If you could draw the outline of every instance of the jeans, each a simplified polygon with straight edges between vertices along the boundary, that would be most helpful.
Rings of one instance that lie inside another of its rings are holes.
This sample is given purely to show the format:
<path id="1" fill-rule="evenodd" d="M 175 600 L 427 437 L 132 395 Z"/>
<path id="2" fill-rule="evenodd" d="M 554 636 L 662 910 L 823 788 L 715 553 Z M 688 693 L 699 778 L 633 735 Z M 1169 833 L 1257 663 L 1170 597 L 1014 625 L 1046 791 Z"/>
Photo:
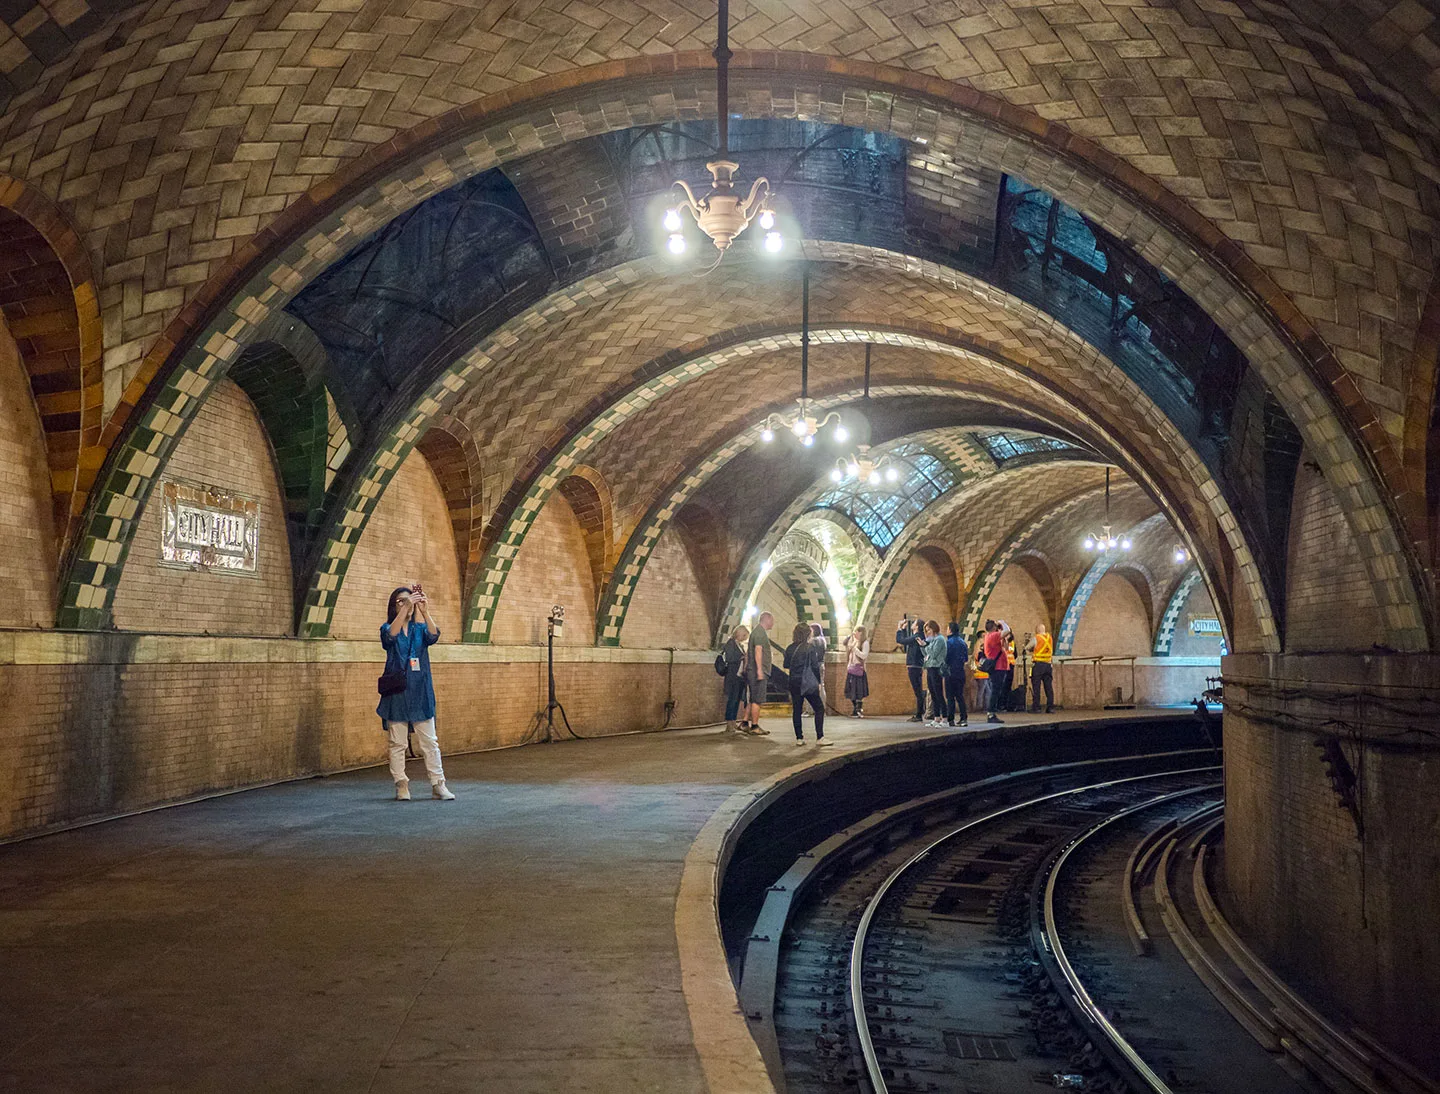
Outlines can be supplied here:
<path id="1" fill-rule="evenodd" d="M 736 720 L 740 709 L 744 706 L 748 693 L 748 686 L 745 676 L 737 673 L 726 677 L 724 682 L 725 696 L 725 721 L 730 722 Z"/>
<path id="2" fill-rule="evenodd" d="M 1053 680 L 1053 665 L 1049 662 L 1037 662 L 1033 665 L 1031 677 L 1032 698 L 1031 707 L 1038 712 L 1040 705 L 1040 694 L 1042 683 L 1044 688 L 1046 699 L 1045 710 L 1046 714 L 1052 712 L 1054 705 Z"/>
<path id="3" fill-rule="evenodd" d="M 945 673 L 943 669 L 937 668 L 926 668 L 927 684 L 933 710 L 932 716 L 937 719 L 946 717 L 946 702 L 944 688 Z"/>
<path id="4" fill-rule="evenodd" d="M 441 757 L 435 730 L 435 722 L 432 718 L 422 722 L 413 723 L 413 727 L 431 785 L 445 781 Z M 408 731 L 412 728 L 412 724 L 403 722 L 387 722 L 386 726 L 389 740 L 389 766 L 393 780 L 398 783 L 408 781 L 405 770 Z"/>
<path id="5" fill-rule="evenodd" d="M 956 724 L 958 710 L 958 721 L 968 721 L 968 712 L 965 693 L 966 677 L 962 675 L 952 675 L 947 678 L 945 692 L 947 703 L 946 720 L 952 725 Z"/>
<path id="6" fill-rule="evenodd" d="M 992 717 L 997 716 L 997 708 L 1003 709 L 1004 700 L 1008 697 L 1010 673 L 1008 670 L 1001 670 L 995 669 L 989 675 L 989 692 L 987 704 L 987 714 Z"/>
<path id="7" fill-rule="evenodd" d="M 792 690 L 790 694 L 792 706 L 792 722 L 796 738 L 803 739 L 802 725 L 801 720 L 803 707 L 805 702 L 809 703 L 814 716 L 814 721 L 817 740 L 822 739 L 825 713 L 823 701 L 818 693 L 803 695 L 797 691 Z"/>
<path id="8" fill-rule="evenodd" d="M 924 669 L 920 666 L 907 666 L 907 672 L 916 701 L 915 718 L 923 718 L 925 713 L 925 697 L 923 687 Z"/>

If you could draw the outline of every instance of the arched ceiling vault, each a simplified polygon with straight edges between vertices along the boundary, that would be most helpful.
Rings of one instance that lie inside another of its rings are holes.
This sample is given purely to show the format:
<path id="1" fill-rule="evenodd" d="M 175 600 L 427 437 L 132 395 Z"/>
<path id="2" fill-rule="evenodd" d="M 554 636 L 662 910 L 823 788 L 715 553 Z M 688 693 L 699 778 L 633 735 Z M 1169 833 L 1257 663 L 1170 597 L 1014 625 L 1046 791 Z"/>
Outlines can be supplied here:
<path id="1" fill-rule="evenodd" d="M 1146 141 L 1096 129 L 1099 145 L 1076 136 L 1079 114 L 1065 130 L 953 81 L 808 55 L 737 55 L 732 90 L 741 112 L 757 116 L 815 115 L 927 141 L 932 148 L 1023 177 L 1046 188 L 1127 240 L 1211 313 L 1279 392 L 1330 478 L 1374 568 L 1379 598 L 1392 622 L 1391 641 L 1407 648 L 1425 643 L 1413 539 L 1397 534 L 1396 513 L 1412 513 L 1380 481 L 1397 484 L 1393 414 L 1382 421 L 1374 411 L 1391 385 L 1386 369 L 1366 366 L 1366 314 L 1339 323 L 1323 294 L 1284 295 L 1277 285 L 1291 282 L 1281 241 L 1272 239 L 1256 209 L 1269 198 L 1252 191 L 1188 205 L 1173 194 L 1208 192 L 1197 151 L 1140 152 Z M 138 360 L 146 411 L 110 457 L 102 488 L 92 497 L 87 555 L 75 559 L 63 598 L 62 620 L 83 625 L 105 621 L 115 564 L 122 561 L 139 507 L 190 412 L 260 320 L 356 241 L 430 193 L 528 151 L 643 121 L 710 113 L 703 54 L 678 54 L 661 60 L 619 64 L 526 85 L 521 92 L 459 108 L 442 123 L 421 125 L 336 179 L 293 201 L 262 238 L 213 262 L 209 280 L 156 344 L 149 340 L 164 312 L 151 312 L 116 351 L 117 360 Z M 1414 251 L 1410 241 L 1427 238 L 1432 196 L 1427 164 L 1434 161 L 1429 137 L 1402 137 L 1369 119 L 1358 148 L 1374 141 L 1417 164 L 1405 181 L 1420 190 L 1405 201 L 1405 184 L 1350 178 L 1356 209 L 1383 202 L 1404 226 L 1398 246 L 1370 247 L 1358 268 L 1383 253 L 1402 286 L 1400 311 L 1374 317 L 1390 365 L 1410 358 L 1415 317 L 1432 256 Z M 44 137 L 26 129 L 28 115 L 0 150 L 0 168 L 45 164 Z M 1317 166 L 1302 136 L 1289 170 L 1313 186 L 1318 173 L 1364 175 L 1382 155 Z M 1342 253 L 1353 260 L 1351 206 L 1339 200 L 1333 219 L 1306 212 L 1312 235 L 1333 234 Z M 1243 116 L 1225 120 L 1248 144 L 1256 139 Z M 1293 116 L 1297 134 L 1310 132 L 1314 119 L 1304 112 Z M 1356 120 L 1337 116 L 1326 130 L 1330 138 Z M 1158 171 L 1170 184 L 1167 192 L 1146 171 Z"/>
<path id="2" fill-rule="evenodd" d="M 492 474 L 512 482 L 487 527 L 492 559 L 475 585 L 476 610 L 487 613 L 524 528 L 511 528 L 513 513 L 528 523 L 565 469 L 635 410 L 682 384 L 736 359 L 796 342 L 797 285 L 773 282 L 787 271 L 764 274 L 738 263 L 709 276 L 700 290 L 678 283 L 663 262 L 643 259 L 602 280 L 586 281 L 579 301 L 565 293 L 526 313 L 462 359 L 439 384 L 430 412 L 451 403 L 475 435 L 493 438 L 494 459 L 487 459 L 487 489 L 498 495 Z M 812 279 L 812 325 L 817 339 L 905 344 L 964 363 L 965 370 L 996 369 L 1001 390 L 1022 388 L 1054 409 L 1046 417 L 1062 428 L 1084 428 L 1118 451 L 1180 509 L 1179 523 L 1202 534 L 1214 521 L 1239 563 L 1239 580 L 1258 593 L 1257 612 L 1273 637 L 1267 596 L 1240 527 L 1208 472 L 1182 435 L 1108 358 L 1034 310 L 964 276 L 927 264 L 916 278 L 890 269 L 907 265 L 902 256 L 863 247 L 818 244 L 809 245 L 820 262 Z M 360 531 L 365 513 L 427 418 L 424 404 L 394 435 L 354 491 L 355 505 L 338 519 L 307 607 L 305 624 L 323 628 L 343 571 L 346 546 Z M 741 328 L 725 328 L 731 319 L 761 319 Z M 837 258 L 856 264 L 848 269 L 832 263 Z"/>
<path id="3" fill-rule="evenodd" d="M 896 581 L 919 547 L 927 543 L 944 543 L 958 563 L 965 583 L 961 591 L 962 606 L 971 604 L 977 595 L 989 595 L 983 584 L 998 552 L 1014 545 L 1022 530 L 1052 513 L 1057 507 L 1093 497 L 1104 481 L 1104 466 L 1096 461 L 1076 460 L 1052 462 L 1042 461 L 1018 467 L 1001 467 L 993 476 L 969 483 L 941 497 L 908 526 L 887 552 L 882 570 L 857 614 L 858 620 L 873 629 L 878 623 Z"/>

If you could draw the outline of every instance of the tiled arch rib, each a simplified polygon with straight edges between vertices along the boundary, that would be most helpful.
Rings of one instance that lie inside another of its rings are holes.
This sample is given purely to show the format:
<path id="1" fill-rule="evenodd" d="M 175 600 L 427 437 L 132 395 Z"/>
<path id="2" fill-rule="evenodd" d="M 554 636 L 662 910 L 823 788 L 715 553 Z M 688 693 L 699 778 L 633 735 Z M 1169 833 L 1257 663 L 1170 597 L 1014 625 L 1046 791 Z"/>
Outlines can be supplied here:
<path id="1" fill-rule="evenodd" d="M 889 340 L 954 357 L 969 355 L 1003 367 L 1019 385 L 1067 407 L 1055 421 L 1066 426 L 1080 420 L 1093 436 L 1112 438 L 1140 466 L 1156 494 L 1170 497 L 1178 508 L 1176 523 L 1201 529 L 1213 520 L 1233 550 L 1243 586 L 1250 591 L 1265 634 L 1273 633 L 1273 622 L 1253 559 L 1223 496 L 1188 443 L 1137 386 L 1095 348 L 1023 304 L 954 271 L 873 248 L 812 241 L 805 246 L 811 258 L 889 274 L 895 268 L 927 279 L 867 284 L 867 306 L 873 313 L 906 319 L 909 330 L 834 323 L 822 318 L 814 324 L 817 339 L 830 330 L 856 330 L 861 340 Z M 594 440 L 668 389 L 705 371 L 706 342 L 694 357 L 671 350 L 635 371 L 644 378 L 616 396 L 607 390 L 598 415 L 578 422 L 552 459 L 511 491 L 515 505 L 490 521 L 497 531 L 471 600 L 481 627 L 466 629 L 467 640 L 484 641 L 502 582 L 527 527 L 568 465 L 584 458 Z M 517 357 L 540 345 L 553 326 L 578 308 L 595 305 L 647 279 L 663 278 L 670 268 L 658 260 L 643 260 L 621 268 L 622 277 L 582 282 L 578 302 L 560 293 L 467 355 L 433 389 L 432 407 L 446 405 L 505 354 Z M 353 542 L 363 528 L 365 515 L 403 454 L 393 447 L 407 434 L 417 436 L 427 418 L 416 414 L 381 453 L 381 462 L 369 471 L 325 552 L 304 612 L 305 634 L 323 635 Z M 514 399 L 539 398 L 553 380 L 533 365 L 515 386 Z M 1046 369 L 1066 382 L 1052 381 L 1016 365 L 1006 352 L 1047 362 Z M 1104 421 L 1084 415 L 1097 387 L 1111 392 Z M 725 349 L 759 340 L 796 336 L 782 329 L 733 342 L 722 335 L 712 340 Z M 950 305 L 929 286 L 938 286 L 957 294 Z M 980 328 L 981 337 L 955 335 L 954 328 Z M 912 319 L 911 315 L 941 318 L 941 324 Z M 657 346 L 667 344 L 652 331 L 648 335 Z M 608 330 L 612 313 L 600 311 Z"/>
<path id="2" fill-rule="evenodd" d="M 1168 601 L 1157 628 L 1153 649 L 1154 656 L 1169 656 L 1172 648 L 1179 617 L 1195 586 L 1201 581 L 1203 576 L 1198 568 L 1194 568 L 1182 577 Z"/>
<path id="3" fill-rule="evenodd" d="M 1025 511 L 1035 508 L 1029 494 L 1039 491 L 1041 509 L 1054 507 L 1056 489 L 1067 495 L 1076 492 L 1074 481 L 1098 474 L 1099 464 L 1091 460 L 1041 460 L 1018 466 L 1001 467 L 992 475 L 965 483 L 941 496 L 907 526 L 887 551 L 881 570 L 871 585 L 856 617 L 873 634 L 900 574 L 922 544 L 946 537 L 945 532 L 955 517 L 970 511 L 981 515 L 971 523 L 971 535 L 980 534 L 989 554 L 1000 547 L 1013 519 L 997 505 L 989 504 L 990 500 L 1007 493 L 1013 501 L 1016 490 L 1026 490 Z M 1049 468 L 1062 469 L 1062 476 L 1046 475 Z M 991 523 L 995 517 L 1006 523 L 996 526 Z M 973 575 L 967 585 L 974 586 Z M 962 605 L 966 594 L 962 589 Z"/>
<path id="4" fill-rule="evenodd" d="M 944 80 L 811 55 L 739 55 L 733 86 L 738 109 L 753 116 L 810 116 L 926 139 L 940 151 L 1028 178 L 1122 236 L 1210 311 L 1283 397 L 1325 472 L 1338 483 L 1341 504 L 1368 556 L 1393 643 L 1411 649 L 1427 642 L 1415 536 L 1401 532 L 1416 506 L 1397 504 L 1400 478 L 1390 435 L 1364 398 L 1364 382 L 1339 367 L 1326 344 L 1254 256 L 1154 181 L 1135 162 L 1017 108 Z M 104 625 L 117 562 L 123 561 L 137 511 L 189 414 L 248 335 L 248 328 L 366 234 L 435 190 L 527 151 L 631 124 L 712 114 L 704 54 L 678 55 L 604 65 L 464 106 L 358 159 L 344 174 L 295 201 L 270 227 L 216 266 L 210 280 L 150 351 L 123 395 L 115 425 L 129 430 L 91 499 L 86 540 L 65 585 L 60 616 L 72 625 Z M 36 163 L 28 133 L 0 149 L 0 162 Z M 1222 201 L 1197 203 L 1229 227 L 1237 205 Z M 1248 241 L 1266 238 L 1242 219 L 1230 234 Z M 1427 217 L 1425 202 L 1413 199 L 1398 215 Z M 1135 153 L 1138 162 L 1174 165 L 1177 157 Z M 114 350 L 132 361 L 144 337 Z M 142 422 L 125 424 L 143 395 L 146 404 Z M 1133 137 L 1122 137 L 1116 149 L 1139 147 Z M 1359 438 L 1361 428 L 1374 440 L 1369 450 Z M 1199 178 L 1186 192 L 1206 192 Z M 1279 249 L 1257 248 L 1268 261 Z M 1242 207 L 1258 207 L 1250 194 Z"/>
<path id="5" fill-rule="evenodd" d="M 598 642 L 602 645 L 619 645 L 628 606 L 653 549 L 681 506 L 737 455 L 759 441 L 755 429 L 748 429 L 714 451 L 693 470 L 666 489 L 632 534 L 597 616 Z M 830 485 L 826 480 L 795 497 L 747 555 L 731 584 L 720 617 L 717 645 L 742 621 L 747 598 L 760 581 L 761 570 L 786 535 Z M 934 429 L 887 441 L 887 446 L 905 439 L 924 444 L 930 451 L 944 459 L 962 480 L 990 474 L 994 466 L 990 457 L 954 429 Z M 871 389 L 875 399 L 914 395 L 940 397 L 965 395 L 962 389 L 932 385 L 887 385 Z M 853 400 L 858 390 L 816 400 L 817 407 L 827 408 Z"/>
<path id="6" fill-rule="evenodd" d="M 780 554 L 774 561 L 770 575 L 776 576 L 785 583 L 795 601 L 798 622 L 822 622 L 832 648 L 840 632 L 839 614 L 834 598 L 824 580 L 820 566 L 809 554 L 799 551 Z M 787 636 L 778 636 L 781 648 L 789 644 Z"/>
<path id="7" fill-rule="evenodd" d="M 1276 51 L 1277 31 L 1257 19 L 1165 7 L 1153 23 L 1118 5 L 1080 33 L 1062 5 L 990 4 L 984 19 L 892 20 L 881 4 L 865 4 L 871 19 L 834 23 L 815 6 L 781 0 L 736 27 L 734 67 L 885 74 L 896 88 L 941 86 L 948 97 L 1021 131 L 1073 142 L 1077 154 L 1106 157 L 1158 190 L 1189 196 L 1219 225 L 1236 253 L 1284 284 L 1338 261 L 1367 276 L 1361 291 L 1380 289 L 1387 274 L 1374 251 L 1393 256 L 1401 287 L 1423 291 L 1430 254 L 1417 254 L 1406 233 L 1425 233 L 1435 126 L 1361 101 L 1342 79 L 1366 68 L 1337 49 Z M 577 19 L 564 0 L 543 0 L 498 26 L 485 19 L 471 36 L 457 29 L 453 10 L 413 7 L 385 49 L 372 25 L 391 11 L 377 0 L 309 13 L 305 27 L 255 27 L 235 18 L 213 19 L 182 0 L 161 0 L 138 22 L 134 45 L 57 67 L 16 110 L 2 146 L 14 167 L 58 194 L 63 183 L 86 226 L 98 220 L 90 246 L 113 254 L 132 239 L 153 235 L 159 214 L 141 195 L 118 194 L 119 230 L 100 203 L 104 166 L 122 162 L 180 192 L 184 241 L 213 271 L 235 250 L 235 209 L 207 186 L 265 194 L 254 223 L 357 156 L 417 144 L 496 106 L 606 78 L 709 67 L 709 20 L 692 14 L 645 27 L 643 14 L 608 13 L 603 32 Z M 1318 302 L 1305 304 L 1338 335 L 1359 334 L 1372 315 L 1386 330 L 1399 324 L 1370 300 L 1342 325 Z M 148 340 L 177 305 L 122 316 L 126 344 Z M 399 38 L 408 32 L 422 55 L 439 32 L 449 54 L 423 79 Z M 230 162 L 190 161 L 189 150 L 212 147 L 228 126 L 244 135 Z M 772 53 L 812 36 L 847 56 Z M 1375 149 L 1378 154 L 1326 160 L 1321 134 L 1336 148 Z M 1286 231 L 1315 233 L 1316 245 L 1288 255 Z M 345 41 L 341 51 L 307 53 L 298 41 L 317 38 Z M 1068 123 L 1065 130 L 1024 114 L 1037 102 Z M 263 183 L 236 178 L 235 164 L 264 163 Z M 147 290 L 189 292 L 175 270 Z M 191 34 L 218 39 L 218 48 L 196 52 Z M 1254 172 L 1221 169 L 1227 160 L 1256 165 Z M 102 124 L 76 135 L 73 125 L 96 117 Z M 1357 336 L 1341 349 L 1364 353 Z"/>
<path id="8" fill-rule="evenodd" d="M 1115 566 L 1130 562 L 1129 557 L 1123 554 L 1107 552 L 1098 557 L 1086 571 L 1071 597 L 1056 633 L 1055 652 L 1061 656 L 1069 656 L 1072 652 L 1075 634 L 1081 617 L 1100 580 Z M 1121 534 L 1136 540 L 1147 531 L 1164 522 L 1164 514 L 1156 514 Z M 1153 612 L 1153 608 L 1147 606 L 1147 612 Z M 1147 573 L 1147 584 L 1151 580 Z"/>
<path id="9" fill-rule="evenodd" d="M 0 251 L 6 256 L 5 269 L 0 272 L 0 304 L 28 371 L 45 441 L 52 496 L 55 543 L 50 547 L 59 556 L 68 548 L 80 524 L 85 501 L 103 460 L 102 429 L 102 324 L 94 274 L 81 240 L 60 209 L 35 188 L 0 174 Z"/>

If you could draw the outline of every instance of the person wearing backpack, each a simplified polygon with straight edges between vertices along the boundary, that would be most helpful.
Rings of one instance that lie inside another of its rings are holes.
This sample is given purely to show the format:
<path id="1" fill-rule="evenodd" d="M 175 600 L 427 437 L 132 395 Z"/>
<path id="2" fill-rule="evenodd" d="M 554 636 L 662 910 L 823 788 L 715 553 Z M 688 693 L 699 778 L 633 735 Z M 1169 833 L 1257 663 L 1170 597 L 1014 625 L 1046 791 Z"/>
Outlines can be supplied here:
<path id="1" fill-rule="evenodd" d="M 824 650 L 814 641 L 809 624 L 797 623 L 792 632 L 792 643 L 784 650 L 783 665 L 789 674 L 792 720 L 797 745 L 804 745 L 801 708 L 808 702 L 813 712 L 817 745 L 826 747 L 832 743 L 824 738 L 824 705 L 819 696 L 824 663 Z"/>
<path id="2" fill-rule="evenodd" d="M 745 652 L 750 630 L 742 624 L 736 627 L 715 660 L 715 671 L 724 678 L 726 732 L 738 731 L 747 732 L 750 724 L 748 718 L 737 723 L 736 719 L 744 707 L 748 691 L 745 668 Z"/>

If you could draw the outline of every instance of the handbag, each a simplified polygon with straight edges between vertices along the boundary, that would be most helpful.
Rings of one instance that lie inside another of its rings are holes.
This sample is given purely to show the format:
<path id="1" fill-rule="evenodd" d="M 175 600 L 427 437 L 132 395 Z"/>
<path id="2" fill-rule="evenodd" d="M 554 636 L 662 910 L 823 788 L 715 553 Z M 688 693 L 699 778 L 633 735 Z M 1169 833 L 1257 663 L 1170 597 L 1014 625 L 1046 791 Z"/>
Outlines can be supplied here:
<path id="1" fill-rule="evenodd" d="M 996 658 L 982 657 L 979 661 L 977 666 L 980 671 L 989 674 L 995 671 L 996 663 Z"/>
<path id="2" fill-rule="evenodd" d="M 806 696 L 818 694 L 820 687 L 820 681 L 814 669 L 808 663 L 803 670 L 801 678 L 801 695 Z"/>
<path id="3" fill-rule="evenodd" d="M 379 677 L 377 683 L 377 689 L 381 697 L 402 693 L 407 690 L 408 682 L 408 673 L 402 669 L 394 672 L 383 672 Z M 406 645 L 402 653 L 402 663 L 407 660 L 410 650 L 407 632 L 406 637 Z M 399 649 L 399 638 L 397 637 L 395 648 Z"/>
<path id="4" fill-rule="evenodd" d="M 866 672 L 865 666 L 863 662 L 858 662 L 847 668 L 847 675 L 854 676 L 863 676 Z"/>

